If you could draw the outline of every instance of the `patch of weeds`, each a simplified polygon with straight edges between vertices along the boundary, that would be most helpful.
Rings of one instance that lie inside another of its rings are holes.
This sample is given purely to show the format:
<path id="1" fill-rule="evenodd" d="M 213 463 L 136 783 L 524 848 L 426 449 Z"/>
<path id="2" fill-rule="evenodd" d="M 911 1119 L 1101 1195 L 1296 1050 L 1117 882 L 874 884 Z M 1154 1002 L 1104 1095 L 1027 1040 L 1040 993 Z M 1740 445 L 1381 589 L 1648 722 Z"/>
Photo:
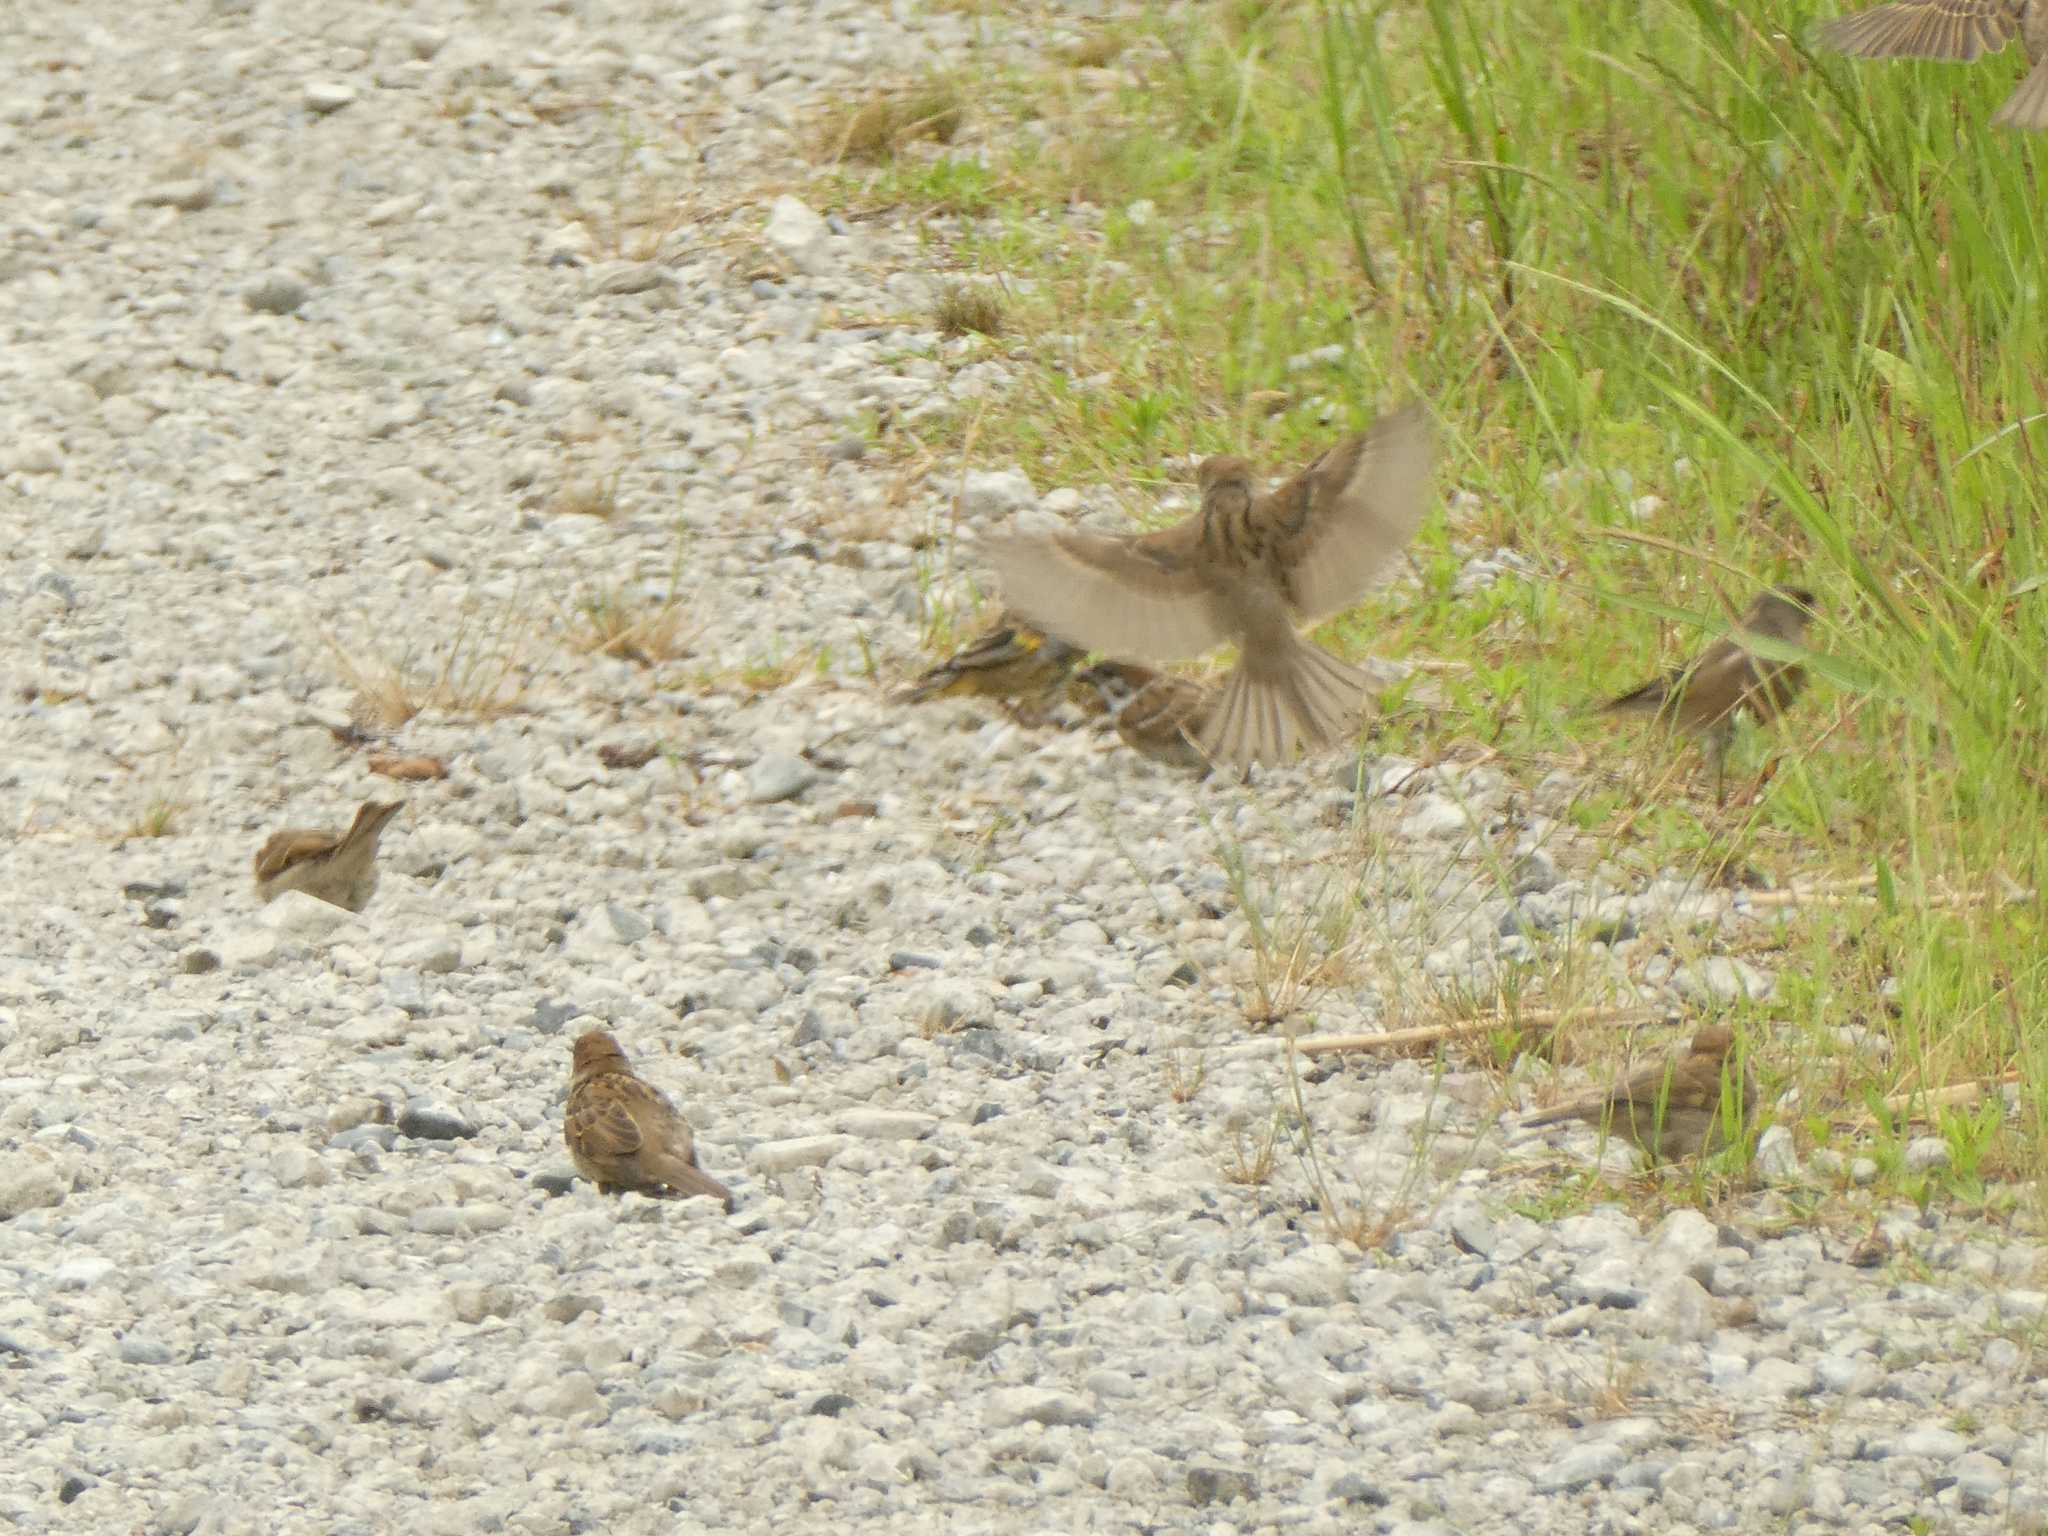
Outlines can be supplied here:
<path id="1" fill-rule="evenodd" d="M 123 829 L 121 835 L 125 839 L 150 838 L 165 838 L 176 834 L 179 821 L 187 807 L 185 803 L 162 794 L 151 797 Z"/>
<path id="2" fill-rule="evenodd" d="M 365 728 L 395 729 L 429 708 L 458 717 L 490 719 L 518 712 L 527 685 L 531 634 L 515 601 L 494 619 L 467 610 L 440 639 L 392 655 L 372 643 L 360 651 L 349 651 L 330 638 L 328 642 L 343 683 L 355 692 L 354 717 Z"/>
<path id="3" fill-rule="evenodd" d="M 790 684 L 812 667 L 817 654 L 809 650 L 799 650 L 787 658 L 750 660 L 734 670 L 733 677 L 741 686 L 754 693 L 772 692 Z"/>
<path id="4" fill-rule="evenodd" d="M 1622 1359 L 1618 1354 L 1610 1354 L 1607 1374 L 1592 1394 L 1588 1406 L 1601 1418 L 1620 1418 L 1632 1412 L 1635 1404 L 1644 1394 L 1644 1364 L 1640 1361 Z"/>
<path id="5" fill-rule="evenodd" d="M 687 627 L 684 607 L 675 596 L 652 602 L 635 599 L 620 587 L 591 591 L 578 599 L 569 615 L 573 647 L 581 653 L 613 656 L 647 667 L 682 657 L 702 627 Z"/>
<path id="6" fill-rule="evenodd" d="M 1294 912 L 1271 912 L 1254 887 L 1241 844 L 1225 843 L 1220 850 L 1221 863 L 1245 924 L 1250 953 L 1248 988 L 1239 998 L 1247 1021 L 1257 1027 L 1268 1027 L 1293 1015 L 1325 990 L 1354 977 L 1354 961 L 1349 942 L 1354 912 L 1347 896 L 1323 893 Z"/>
<path id="7" fill-rule="evenodd" d="M 1162 1072 L 1168 1096 L 1175 1103 L 1189 1103 L 1198 1095 L 1206 1081 L 1207 1071 L 1206 1052 L 1175 1045 L 1165 1056 Z"/>
<path id="8" fill-rule="evenodd" d="M 1105 28 L 1091 33 L 1061 50 L 1061 59 L 1075 69 L 1104 68 L 1116 59 L 1126 48 L 1127 40 L 1123 33 Z"/>
<path id="9" fill-rule="evenodd" d="M 1278 1145 L 1285 1119 L 1276 1109 L 1267 1119 L 1262 1131 L 1248 1136 L 1242 1123 L 1233 1123 L 1230 1129 L 1231 1146 L 1222 1166 L 1225 1182 L 1250 1187 L 1262 1187 L 1270 1182 L 1276 1166 Z"/>
<path id="10" fill-rule="evenodd" d="M 607 195 L 600 206 L 576 206 L 574 216 L 589 232 L 594 253 L 609 260 L 643 263 L 655 259 L 665 242 L 689 217 L 680 175 L 649 168 L 653 140 L 644 129 L 615 108 L 612 123 L 617 152 L 609 176 L 600 182 Z"/>
<path id="11" fill-rule="evenodd" d="M 838 104 L 827 116 L 818 130 L 817 141 L 822 158 L 833 161 L 849 159 L 877 162 L 888 159 L 908 144 L 922 139 L 948 145 L 958 136 L 966 115 L 966 96 L 955 83 L 942 79 L 932 79 L 910 87 L 890 88 Z"/>
<path id="12" fill-rule="evenodd" d="M 1311 1117 L 1296 1052 L 1291 1047 L 1284 1053 L 1296 1135 L 1293 1147 L 1327 1233 L 1333 1241 L 1348 1241 L 1364 1252 L 1379 1247 L 1409 1223 L 1418 1194 L 1428 1176 L 1428 1115 L 1417 1126 L 1417 1144 L 1404 1170 L 1399 1188 L 1379 1204 L 1362 1193 L 1348 1194 L 1341 1190 L 1329 1169 Z"/>
<path id="13" fill-rule="evenodd" d="M 608 522 L 618 515 L 621 504 L 620 493 L 626 466 L 620 462 L 606 472 L 572 473 L 565 478 L 552 501 L 550 509 L 559 514 L 589 517 Z"/>
<path id="14" fill-rule="evenodd" d="M 1003 334 L 1006 326 L 1006 311 L 1000 295 L 990 284 L 981 283 L 949 282 L 940 289 L 933 306 L 933 323 L 942 335 L 951 338 L 973 333 L 995 338 Z"/>

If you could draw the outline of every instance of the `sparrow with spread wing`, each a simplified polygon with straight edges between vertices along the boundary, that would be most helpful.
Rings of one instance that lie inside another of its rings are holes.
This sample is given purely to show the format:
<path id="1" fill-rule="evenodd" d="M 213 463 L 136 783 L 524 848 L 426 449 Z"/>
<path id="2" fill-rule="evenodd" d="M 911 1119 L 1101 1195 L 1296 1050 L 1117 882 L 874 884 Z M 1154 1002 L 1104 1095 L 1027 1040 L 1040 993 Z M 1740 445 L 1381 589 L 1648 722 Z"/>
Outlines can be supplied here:
<path id="1" fill-rule="evenodd" d="M 1802 587 L 1781 587 L 1762 592 L 1745 612 L 1735 630 L 1716 640 L 1689 664 L 1644 683 L 1601 706 L 1603 712 L 1654 715 L 1702 738 L 1718 786 L 1735 716 L 1745 710 L 1764 722 L 1777 718 L 1803 690 L 1806 670 L 1795 662 L 1764 659 L 1747 648 L 1745 639 L 1759 635 L 1787 645 L 1802 646 L 1815 611 L 1815 595 Z"/>
<path id="2" fill-rule="evenodd" d="M 1645 1067 L 1611 1087 L 1524 1119 L 1523 1127 L 1536 1128 L 1576 1118 L 1628 1139 L 1655 1161 L 1672 1161 L 1696 1154 L 1710 1154 L 1726 1144 L 1729 1121 L 1723 1094 L 1732 1092 L 1740 1126 L 1750 1123 L 1758 1097 L 1758 1086 L 1747 1061 L 1733 1061 L 1734 1035 L 1722 1025 L 1699 1029 L 1687 1047 L 1660 1063 Z"/>
<path id="3" fill-rule="evenodd" d="M 259 901 L 267 903 L 288 890 L 296 890 L 359 914 L 364 909 L 377 887 L 376 853 L 383 828 L 405 803 L 367 801 L 360 807 L 347 831 L 339 837 L 318 829 L 288 828 L 271 835 L 254 857 L 253 874 Z"/>
<path id="4" fill-rule="evenodd" d="M 1432 450 L 1430 424 L 1419 406 L 1410 406 L 1335 446 L 1282 486 L 1260 495 L 1246 460 L 1214 457 L 1199 465 L 1200 511 L 1170 528 L 1122 538 L 1070 530 L 1044 535 L 1012 535 L 991 541 L 987 554 L 1009 608 L 1072 644 L 1119 659 L 1164 663 L 1234 642 L 1240 655 L 1195 740 L 1207 758 L 1233 765 L 1286 761 L 1299 750 L 1320 748 L 1344 734 L 1373 690 L 1369 676 L 1304 639 L 1296 628 L 1353 604 L 1407 543 L 1429 502 Z"/>
<path id="5" fill-rule="evenodd" d="M 1969 62 L 2004 49 L 2018 36 L 2032 66 L 2015 91 L 1990 119 L 1994 125 L 2037 130 L 2048 129 L 2048 0 L 1894 0 L 1834 19 L 1819 27 L 1816 38 L 1825 46 L 1848 55 L 1865 58 L 1910 58 Z"/>
<path id="6" fill-rule="evenodd" d="M 577 1170 L 604 1194 L 628 1189 L 659 1197 L 710 1196 L 731 1212 L 736 1204 L 730 1191 L 698 1168 L 691 1130 L 665 1095 L 635 1075 L 614 1036 L 592 1029 L 574 1042 L 571 1081 L 565 1109 L 564 1139 Z"/>

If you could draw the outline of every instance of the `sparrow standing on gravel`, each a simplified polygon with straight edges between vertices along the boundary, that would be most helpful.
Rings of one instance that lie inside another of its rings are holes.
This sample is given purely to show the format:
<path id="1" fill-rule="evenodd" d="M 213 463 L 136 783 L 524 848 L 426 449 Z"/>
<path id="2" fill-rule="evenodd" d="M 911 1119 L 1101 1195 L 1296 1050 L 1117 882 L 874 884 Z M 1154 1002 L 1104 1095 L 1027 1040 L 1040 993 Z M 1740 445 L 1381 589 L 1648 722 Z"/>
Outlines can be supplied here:
<path id="1" fill-rule="evenodd" d="M 267 903 L 287 890 L 297 890 L 353 912 L 362 912 L 377 887 L 376 853 L 383 828 L 405 803 L 366 801 L 359 809 L 348 831 L 339 837 L 317 829 L 289 828 L 271 835 L 254 857 L 253 874 L 259 901 Z"/>
<path id="2" fill-rule="evenodd" d="M 1288 760 L 1299 749 L 1317 749 L 1346 733 L 1372 690 L 1369 676 L 1304 639 L 1296 628 L 1352 605 L 1408 542 L 1428 505 L 1432 454 L 1430 425 L 1419 406 L 1410 406 L 1335 446 L 1275 491 L 1258 495 L 1250 466 L 1238 457 L 1207 458 L 1199 467 L 1200 512 L 1171 527 L 1144 535 L 1116 537 L 1072 531 L 991 540 L 988 556 L 1009 607 L 1075 645 L 1122 659 L 1167 662 L 1233 642 L 1240 654 L 1196 740 L 1206 757 L 1236 766 Z"/>
<path id="3" fill-rule="evenodd" d="M 721 1202 L 729 1214 L 736 1204 L 730 1191 L 698 1168 L 691 1130 L 665 1095 L 635 1075 L 614 1036 L 593 1029 L 574 1042 L 571 1081 L 565 1109 L 564 1139 L 577 1170 L 603 1193 L 630 1190 L 661 1197 L 708 1196 Z"/>
<path id="4" fill-rule="evenodd" d="M 2032 68 L 1990 121 L 1995 125 L 2037 130 L 2048 129 L 2048 0 L 1895 0 L 1832 20 L 1819 27 L 1817 37 L 1823 45 L 1847 55 L 1864 58 L 1910 58 L 1969 62 L 2002 50 L 2018 36 Z"/>
<path id="5" fill-rule="evenodd" d="M 1194 680 L 1127 663 L 1104 662 L 1075 673 L 1073 684 L 1091 686 L 1099 695 L 1121 740 L 1131 749 L 1152 760 L 1206 777 L 1212 766 L 1197 744 L 1215 699 L 1212 691 Z"/>
<path id="6" fill-rule="evenodd" d="M 1726 1145 L 1728 1124 L 1724 1106 L 1724 1088 L 1736 1093 L 1740 1125 L 1749 1124 L 1759 1096 L 1755 1077 L 1745 1059 L 1738 1075 L 1731 1054 L 1735 1041 L 1731 1031 L 1719 1025 L 1698 1030 L 1687 1048 L 1662 1063 L 1643 1068 L 1606 1091 L 1595 1093 L 1525 1119 L 1522 1124 L 1529 1129 L 1577 1118 L 1627 1138 L 1655 1161 L 1673 1161 L 1695 1154 L 1709 1154 Z"/>
<path id="7" fill-rule="evenodd" d="M 1083 652 L 1004 613 L 983 633 L 942 662 L 925 671 L 910 686 L 896 693 L 891 702 L 908 705 L 946 696 L 976 695 L 1015 701 L 1027 707 L 1039 706 L 1061 687 Z"/>
<path id="8" fill-rule="evenodd" d="M 1630 690 L 1602 706 L 1604 712 L 1654 715 L 1701 737 L 1718 786 L 1735 715 L 1745 709 L 1762 721 L 1775 720 L 1803 689 L 1807 674 L 1798 663 L 1761 659 L 1744 647 L 1745 636 L 1761 636 L 1788 645 L 1803 645 L 1815 608 L 1815 596 L 1804 588 L 1784 587 L 1765 591 L 1754 600 L 1734 632 L 1717 640 L 1689 664 Z"/>

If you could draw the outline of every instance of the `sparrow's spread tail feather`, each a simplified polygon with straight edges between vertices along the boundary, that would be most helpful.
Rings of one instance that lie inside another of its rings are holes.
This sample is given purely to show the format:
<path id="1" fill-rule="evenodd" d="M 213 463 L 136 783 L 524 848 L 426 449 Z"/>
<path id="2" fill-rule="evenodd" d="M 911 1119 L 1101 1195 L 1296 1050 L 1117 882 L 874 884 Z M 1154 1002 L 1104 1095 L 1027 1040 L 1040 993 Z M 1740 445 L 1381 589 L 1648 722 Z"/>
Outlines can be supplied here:
<path id="1" fill-rule="evenodd" d="M 1991 118 L 1993 125 L 2032 130 L 2048 130 L 2048 58 L 2035 65 L 2008 99 Z"/>
<path id="2" fill-rule="evenodd" d="M 1280 655 L 1246 654 L 1230 675 L 1198 742 L 1207 757 L 1240 768 L 1256 763 L 1285 763 L 1301 751 L 1321 748 L 1348 732 L 1372 690 L 1369 676 L 1299 637 Z"/>

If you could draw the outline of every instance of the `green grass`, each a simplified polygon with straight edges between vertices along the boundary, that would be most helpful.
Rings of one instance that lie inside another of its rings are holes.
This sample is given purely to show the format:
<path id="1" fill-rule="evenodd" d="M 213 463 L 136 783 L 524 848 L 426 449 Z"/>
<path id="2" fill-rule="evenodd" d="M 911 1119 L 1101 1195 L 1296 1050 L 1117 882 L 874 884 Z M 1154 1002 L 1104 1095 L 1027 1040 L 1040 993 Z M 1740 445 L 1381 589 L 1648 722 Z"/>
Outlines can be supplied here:
<path id="1" fill-rule="evenodd" d="M 1249 451 L 1279 469 L 1412 394 L 1443 420 L 1445 502 L 1413 550 L 1416 576 L 1323 630 L 1339 648 L 1452 659 L 1440 709 L 1398 711 L 1382 725 L 1383 748 L 1429 757 L 1486 748 L 1527 784 L 1560 765 L 1588 775 L 1572 821 L 1635 866 L 1881 877 L 1879 901 L 1787 916 L 1767 962 L 1781 977 L 1770 1029 L 1781 1078 L 1853 1116 L 1868 1097 L 2022 1073 L 2017 1115 L 1948 1124 L 1962 1185 L 2039 1173 L 2048 1147 L 2048 978 L 2040 898 L 1989 899 L 2043 886 L 2048 766 L 2040 687 L 2048 653 L 2044 283 L 2048 145 L 1987 126 L 2020 67 L 1862 64 L 1810 54 L 1801 39 L 1827 14 L 1776 0 L 1584 0 L 1538 8 L 1497 0 L 1240 2 L 1164 13 L 1123 34 L 1116 62 L 1137 84 L 1107 93 L 1049 56 L 1043 73 L 975 82 L 981 145 L 908 153 L 844 181 L 847 197 L 977 215 L 946 253 L 957 267 L 1016 274 L 1005 342 L 1024 381 L 1002 408 L 971 418 L 975 459 L 1022 462 L 1043 484 L 1117 483 L 1140 519 L 1196 452 Z M 1760 584 L 1794 574 L 1822 595 L 1815 688 L 1782 728 L 1739 736 L 1727 781 L 1759 793 L 1717 808 L 1689 749 L 1582 709 L 1686 651 Z M 1511 549 L 1541 575 L 1454 595 L 1466 557 Z M 1849 1023 L 1881 1032 L 1893 1048 L 1853 1066 L 1809 1048 Z"/>

